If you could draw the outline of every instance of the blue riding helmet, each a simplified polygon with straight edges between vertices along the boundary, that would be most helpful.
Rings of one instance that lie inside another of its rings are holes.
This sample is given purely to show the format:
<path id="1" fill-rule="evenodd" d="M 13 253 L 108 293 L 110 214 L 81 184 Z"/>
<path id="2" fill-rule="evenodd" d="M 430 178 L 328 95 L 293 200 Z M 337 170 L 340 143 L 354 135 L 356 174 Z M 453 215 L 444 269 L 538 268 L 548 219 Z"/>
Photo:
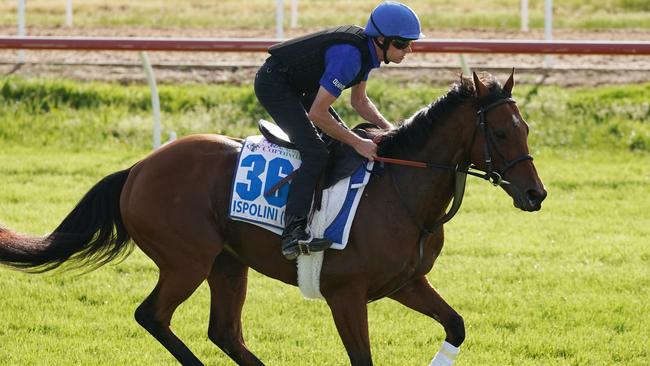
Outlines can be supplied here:
<path id="1" fill-rule="evenodd" d="M 407 6 L 401 3 L 391 1 L 387 1 L 377 6 L 372 12 L 365 28 L 365 33 L 371 37 L 399 38 L 411 40 L 416 40 L 425 36 L 421 31 L 420 22 L 415 12 Z"/>

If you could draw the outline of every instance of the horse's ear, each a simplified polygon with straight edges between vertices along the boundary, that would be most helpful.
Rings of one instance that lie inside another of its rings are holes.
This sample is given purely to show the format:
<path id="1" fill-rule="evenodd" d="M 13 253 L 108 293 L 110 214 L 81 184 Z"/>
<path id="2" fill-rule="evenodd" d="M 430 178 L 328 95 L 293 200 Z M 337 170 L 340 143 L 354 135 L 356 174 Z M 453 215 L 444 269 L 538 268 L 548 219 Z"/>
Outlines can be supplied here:
<path id="1" fill-rule="evenodd" d="M 511 95 L 514 84 L 514 76 L 515 68 L 513 67 L 512 71 L 510 76 L 506 82 L 503 88 L 503 90 L 506 94 Z"/>
<path id="2" fill-rule="evenodd" d="M 478 99 L 479 98 L 483 97 L 489 94 L 489 90 L 488 89 L 480 80 L 476 73 L 477 72 L 473 72 L 473 77 L 475 89 L 476 91 Z"/>

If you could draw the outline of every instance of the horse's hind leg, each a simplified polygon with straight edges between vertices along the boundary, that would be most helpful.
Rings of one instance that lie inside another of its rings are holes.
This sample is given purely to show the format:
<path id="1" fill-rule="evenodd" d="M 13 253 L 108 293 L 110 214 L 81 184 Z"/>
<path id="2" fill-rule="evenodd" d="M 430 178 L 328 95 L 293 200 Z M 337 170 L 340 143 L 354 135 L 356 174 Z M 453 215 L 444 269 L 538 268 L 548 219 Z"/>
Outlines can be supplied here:
<path id="1" fill-rule="evenodd" d="M 246 297 L 248 268 L 224 250 L 216 259 L 208 279 L 211 292 L 211 302 L 210 321 L 208 333 L 209 338 L 234 361 L 239 365 L 252 366 L 264 365 L 255 355 L 248 350 L 243 339 L 241 319 L 242 309 Z"/>
<path id="2" fill-rule="evenodd" d="M 182 365 L 203 365 L 200 361 L 190 350 L 173 332 L 170 327 L 171 318 L 177 307 L 191 295 L 207 276 L 209 269 L 209 263 L 202 263 L 196 262 L 192 265 L 170 268 L 161 268 L 159 279 L 157 284 L 153 291 L 137 309 L 135 315 L 137 322 L 159 341 Z"/>
<path id="3" fill-rule="evenodd" d="M 205 278 L 205 274 L 187 269 L 179 272 L 161 272 L 158 283 L 152 292 L 136 310 L 135 317 L 139 324 L 143 327 L 152 335 L 183 365 L 203 365 L 189 349 L 172 331 L 170 327 L 170 322 L 175 309 L 192 294 Z"/>
<path id="4" fill-rule="evenodd" d="M 458 347 L 461 345 L 465 337 L 465 330 L 463 318 L 450 306 L 445 301 L 431 286 L 427 279 L 423 276 L 412 281 L 399 291 L 390 297 L 408 307 L 433 318 L 443 325 L 446 335 L 445 341 L 439 352 L 434 356 L 431 365 L 451 365 L 459 351 Z"/>

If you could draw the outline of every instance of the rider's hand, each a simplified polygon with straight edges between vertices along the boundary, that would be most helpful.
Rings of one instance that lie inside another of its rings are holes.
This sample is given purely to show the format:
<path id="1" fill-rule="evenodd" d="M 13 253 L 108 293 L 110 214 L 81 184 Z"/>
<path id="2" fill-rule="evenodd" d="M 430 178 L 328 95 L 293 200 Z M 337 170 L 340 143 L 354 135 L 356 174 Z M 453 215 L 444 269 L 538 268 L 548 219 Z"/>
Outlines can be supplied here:
<path id="1" fill-rule="evenodd" d="M 370 161 L 373 161 L 376 156 L 377 152 L 377 145 L 371 140 L 363 138 L 359 140 L 352 146 L 358 154 L 366 158 Z"/>

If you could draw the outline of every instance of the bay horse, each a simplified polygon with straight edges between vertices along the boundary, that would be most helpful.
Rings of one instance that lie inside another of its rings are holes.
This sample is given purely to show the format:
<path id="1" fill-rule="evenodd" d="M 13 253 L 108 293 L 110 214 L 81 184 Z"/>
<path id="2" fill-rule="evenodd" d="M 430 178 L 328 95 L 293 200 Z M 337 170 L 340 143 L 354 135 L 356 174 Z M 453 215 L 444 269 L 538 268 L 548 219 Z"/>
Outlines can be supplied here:
<path id="1" fill-rule="evenodd" d="M 247 223 L 231 220 L 227 217 L 232 181 L 241 140 L 223 135 L 191 135 L 162 147 L 128 169 L 111 174 L 96 184 L 52 233 L 42 238 L 22 235 L 0 227 L 0 264 L 32 272 L 50 271 L 65 263 L 96 268 L 118 257 L 124 257 L 133 249 L 132 240 L 159 268 L 159 279 L 153 291 L 135 311 L 135 320 L 152 335 L 183 365 L 202 365 L 200 361 L 172 331 L 170 323 L 174 311 L 207 279 L 211 293 L 211 302 L 208 338 L 239 365 L 264 365 L 247 347 L 243 338 L 241 317 L 247 289 L 248 268 L 291 285 L 297 286 L 296 264 L 282 257 L 278 235 Z M 425 276 L 431 269 L 443 246 L 443 226 L 439 224 L 455 194 L 457 174 L 467 174 L 469 163 L 484 173 L 483 177 L 500 186 L 511 196 L 516 207 L 525 211 L 538 211 L 547 193 L 538 175 L 527 146 L 528 128 L 512 97 L 514 70 L 503 87 L 488 74 L 460 79 L 447 93 L 377 139 L 379 156 L 429 168 L 423 169 L 397 164 L 385 164 L 380 174 L 373 174 L 358 207 L 346 249 L 325 251 L 320 283 L 321 292 L 331 310 L 335 323 L 352 365 L 372 365 L 367 318 L 367 302 L 386 296 L 439 322 L 446 332 L 445 342 L 459 348 L 465 337 L 464 319 L 435 291 Z"/>

